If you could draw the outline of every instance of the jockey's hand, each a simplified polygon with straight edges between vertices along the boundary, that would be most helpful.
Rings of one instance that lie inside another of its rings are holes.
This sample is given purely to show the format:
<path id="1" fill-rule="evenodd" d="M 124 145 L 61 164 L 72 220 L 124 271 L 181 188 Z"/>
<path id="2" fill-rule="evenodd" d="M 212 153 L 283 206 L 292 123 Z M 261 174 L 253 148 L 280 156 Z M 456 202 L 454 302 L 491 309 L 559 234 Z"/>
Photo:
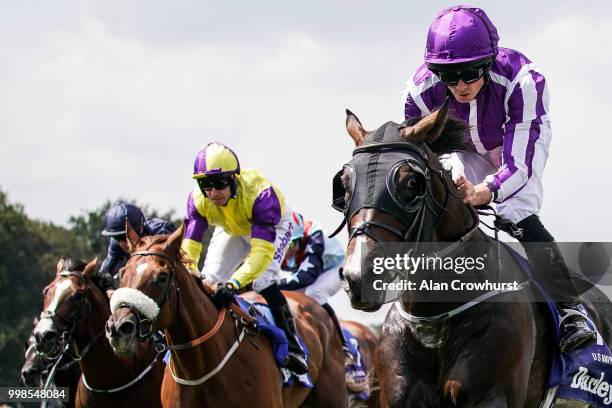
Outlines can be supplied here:
<path id="1" fill-rule="evenodd" d="M 219 309 L 224 308 L 228 308 L 233 301 L 236 293 L 237 289 L 231 282 L 224 283 L 218 283 L 216 291 L 211 300 Z"/>
<path id="2" fill-rule="evenodd" d="M 468 204 L 474 207 L 490 203 L 492 198 L 492 194 L 487 185 L 483 183 L 476 185 L 474 185 L 468 180 L 464 176 L 460 176 L 456 182 L 456 186 L 459 193 L 462 198 L 464 203 Z"/>
<path id="3" fill-rule="evenodd" d="M 99 285 L 102 289 L 106 290 L 107 289 L 113 289 L 117 287 L 117 283 L 118 283 L 115 277 L 108 272 L 100 272 L 99 275 Z"/>

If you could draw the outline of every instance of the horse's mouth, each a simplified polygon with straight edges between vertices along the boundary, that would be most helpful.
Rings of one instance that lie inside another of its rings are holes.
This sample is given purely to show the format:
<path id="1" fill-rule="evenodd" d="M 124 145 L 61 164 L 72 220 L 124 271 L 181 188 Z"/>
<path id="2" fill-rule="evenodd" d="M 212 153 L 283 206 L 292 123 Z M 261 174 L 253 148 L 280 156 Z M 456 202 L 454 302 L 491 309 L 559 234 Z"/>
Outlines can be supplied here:
<path id="1" fill-rule="evenodd" d="M 346 290 L 350 300 L 351 306 L 354 309 L 363 311 L 368 312 L 373 312 L 378 311 L 382 307 L 382 303 L 372 302 L 366 302 L 362 300 L 361 292 L 355 292 L 348 290 Z"/>
<path id="2" fill-rule="evenodd" d="M 107 337 L 110 344 L 115 354 L 120 357 L 126 357 L 135 355 L 138 351 L 138 341 L 135 336 L 128 336 L 116 337 Z"/>

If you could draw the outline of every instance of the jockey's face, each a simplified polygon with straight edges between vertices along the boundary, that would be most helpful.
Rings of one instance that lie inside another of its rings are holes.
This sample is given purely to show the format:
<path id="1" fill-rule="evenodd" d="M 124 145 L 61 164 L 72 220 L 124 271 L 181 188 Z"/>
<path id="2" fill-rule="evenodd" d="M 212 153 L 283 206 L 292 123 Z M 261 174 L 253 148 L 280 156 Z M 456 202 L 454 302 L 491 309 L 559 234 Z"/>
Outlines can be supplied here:
<path id="1" fill-rule="evenodd" d="M 483 87 L 485 82 L 484 78 L 480 78 L 479 80 L 470 84 L 465 83 L 463 80 L 459 80 L 457 84 L 455 85 L 448 86 L 448 88 L 451 92 L 457 101 L 461 103 L 468 103 L 474 99 Z"/>
<path id="2" fill-rule="evenodd" d="M 206 194 L 209 200 L 216 206 L 225 206 L 228 202 L 231 197 L 231 190 L 230 185 L 222 189 L 210 188 L 205 189 Z"/>

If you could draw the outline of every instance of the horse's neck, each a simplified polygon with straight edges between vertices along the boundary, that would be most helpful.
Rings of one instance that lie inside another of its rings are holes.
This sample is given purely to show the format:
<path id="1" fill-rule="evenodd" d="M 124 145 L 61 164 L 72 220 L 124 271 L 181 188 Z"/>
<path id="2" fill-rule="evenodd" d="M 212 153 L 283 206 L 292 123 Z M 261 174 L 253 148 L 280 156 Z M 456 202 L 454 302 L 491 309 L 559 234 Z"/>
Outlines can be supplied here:
<path id="1" fill-rule="evenodd" d="M 465 243 L 448 256 L 454 258 L 467 258 L 475 259 L 480 257 L 485 259 L 485 265 L 482 270 L 474 269 L 473 281 L 482 282 L 488 281 L 493 282 L 497 282 L 498 262 L 498 255 L 496 243 L 481 230 L 477 229 L 469 238 Z M 431 301 L 415 301 L 410 295 L 410 291 L 406 291 L 402 298 L 402 302 L 406 311 L 416 316 L 433 316 L 445 313 L 463 305 L 471 300 L 478 295 L 470 296 L 467 292 L 465 300 L 452 302 L 448 301 L 437 302 Z M 426 272 L 421 271 L 424 275 L 424 280 L 449 283 L 453 279 L 463 280 L 467 276 L 463 275 L 451 276 L 450 279 L 447 273 L 443 274 L 443 279 L 436 279 L 436 274 L 434 271 L 430 276 L 425 275 Z M 503 282 L 508 281 L 505 278 Z"/>
<path id="2" fill-rule="evenodd" d="M 177 283 L 180 289 L 178 296 L 175 315 L 171 324 L 165 329 L 168 343 L 174 345 L 187 343 L 200 337 L 212 330 L 219 316 L 219 311 L 193 278 L 187 272 L 183 273 L 179 272 L 177 276 Z M 233 340 L 234 329 L 231 318 L 226 313 L 225 320 L 218 333 L 201 345 L 178 351 L 172 351 L 172 360 L 175 373 L 180 377 L 189 372 L 189 378 L 203 375 L 218 363 L 227 351 Z"/>

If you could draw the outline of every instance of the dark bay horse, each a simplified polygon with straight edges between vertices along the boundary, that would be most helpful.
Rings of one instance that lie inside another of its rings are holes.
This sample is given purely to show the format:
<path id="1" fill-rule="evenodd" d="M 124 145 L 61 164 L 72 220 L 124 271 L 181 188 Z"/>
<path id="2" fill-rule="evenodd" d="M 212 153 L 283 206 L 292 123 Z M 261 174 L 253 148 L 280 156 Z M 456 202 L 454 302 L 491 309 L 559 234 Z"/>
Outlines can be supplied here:
<path id="1" fill-rule="evenodd" d="M 385 405 L 395 407 L 537 407 L 544 398 L 547 372 L 553 351 L 543 303 L 534 303 L 533 284 L 499 294 L 491 301 L 472 304 L 467 300 L 429 302 L 415 299 L 412 291 L 405 291 L 389 312 L 384 323 L 377 353 L 377 371 Z M 356 147 L 351 160 L 334 181 L 341 194 L 334 194 L 334 206 L 344 211 L 349 230 L 349 242 L 343 272 L 345 286 L 354 308 L 373 311 L 379 309 L 383 300 L 375 296 L 365 299 L 361 295 L 368 273 L 372 271 L 372 261 L 369 255 L 380 250 L 384 242 L 433 242 L 448 243 L 443 253 L 471 256 L 470 249 L 477 243 L 490 243 L 492 239 L 480 230 L 477 212 L 463 203 L 449 175 L 438 159 L 438 155 L 467 148 L 463 142 L 465 126 L 448 116 L 447 107 L 442 108 L 412 125 L 400 125 L 390 122 L 373 132 L 366 132 L 356 116 L 347 111 L 346 127 Z M 608 345 L 612 339 L 612 305 L 602 292 L 595 288 L 583 295 L 591 315 Z M 497 253 L 502 261 L 504 277 L 522 283 L 528 279 L 515 259 L 503 245 L 498 253 L 491 249 L 485 269 L 477 273 L 479 282 L 494 278 Z"/>
<path id="2" fill-rule="evenodd" d="M 63 403 L 59 402 L 55 405 L 47 402 L 47 407 L 57 406 L 74 407 L 75 397 L 78 383 L 81 375 L 81 371 L 77 361 L 69 353 L 64 353 L 54 358 L 48 358 L 36 352 L 36 341 L 33 333 L 28 339 L 24 356 L 25 360 L 20 371 L 20 384 L 29 387 L 41 388 L 45 387 L 49 376 L 54 376 L 49 383 L 49 388 L 53 386 L 60 388 L 69 388 L 69 401 Z M 34 325 L 38 324 L 38 319 L 36 319 Z"/>
<path id="3" fill-rule="evenodd" d="M 143 344 L 135 357 L 117 357 L 104 337 L 105 324 L 111 313 L 107 298 L 91 280 L 96 264 L 95 260 L 86 265 L 82 271 L 72 267 L 75 263 L 62 257 L 58 262 L 56 277 L 43 291 L 43 311 L 39 322 L 32 333 L 36 339 L 37 352 L 45 356 L 56 356 L 71 349 L 78 360 L 83 374 L 80 379 L 75 398 L 75 407 L 131 407 L 136 406 L 161 407 L 159 395 L 164 367 L 162 361 L 156 361 L 157 353 L 149 344 Z"/>
<path id="4" fill-rule="evenodd" d="M 298 330 L 306 343 L 310 354 L 309 369 L 314 385 L 313 389 L 297 386 L 281 388 L 281 372 L 276 364 L 270 343 L 264 335 L 251 335 L 235 310 L 217 309 L 210 300 L 211 290 L 200 280 L 191 275 L 184 266 L 180 254 L 183 226 L 171 235 L 140 238 L 128 224 L 127 234 L 131 257 L 121 273 L 120 286 L 111 299 L 113 314 L 107 324 L 107 334 L 116 352 L 125 353 L 133 352 L 140 339 L 146 339 L 152 331 L 163 330 L 172 356 L 165 376 L 161 392 L 163 407 L 198 407 L 203 406 L 252 407 L 295 407 L 300 406 L 345 407 L 347 400 L 341 345 L 331 320 L 320 306 L 300 293 L 285 293 L 296 319 Z"/>

